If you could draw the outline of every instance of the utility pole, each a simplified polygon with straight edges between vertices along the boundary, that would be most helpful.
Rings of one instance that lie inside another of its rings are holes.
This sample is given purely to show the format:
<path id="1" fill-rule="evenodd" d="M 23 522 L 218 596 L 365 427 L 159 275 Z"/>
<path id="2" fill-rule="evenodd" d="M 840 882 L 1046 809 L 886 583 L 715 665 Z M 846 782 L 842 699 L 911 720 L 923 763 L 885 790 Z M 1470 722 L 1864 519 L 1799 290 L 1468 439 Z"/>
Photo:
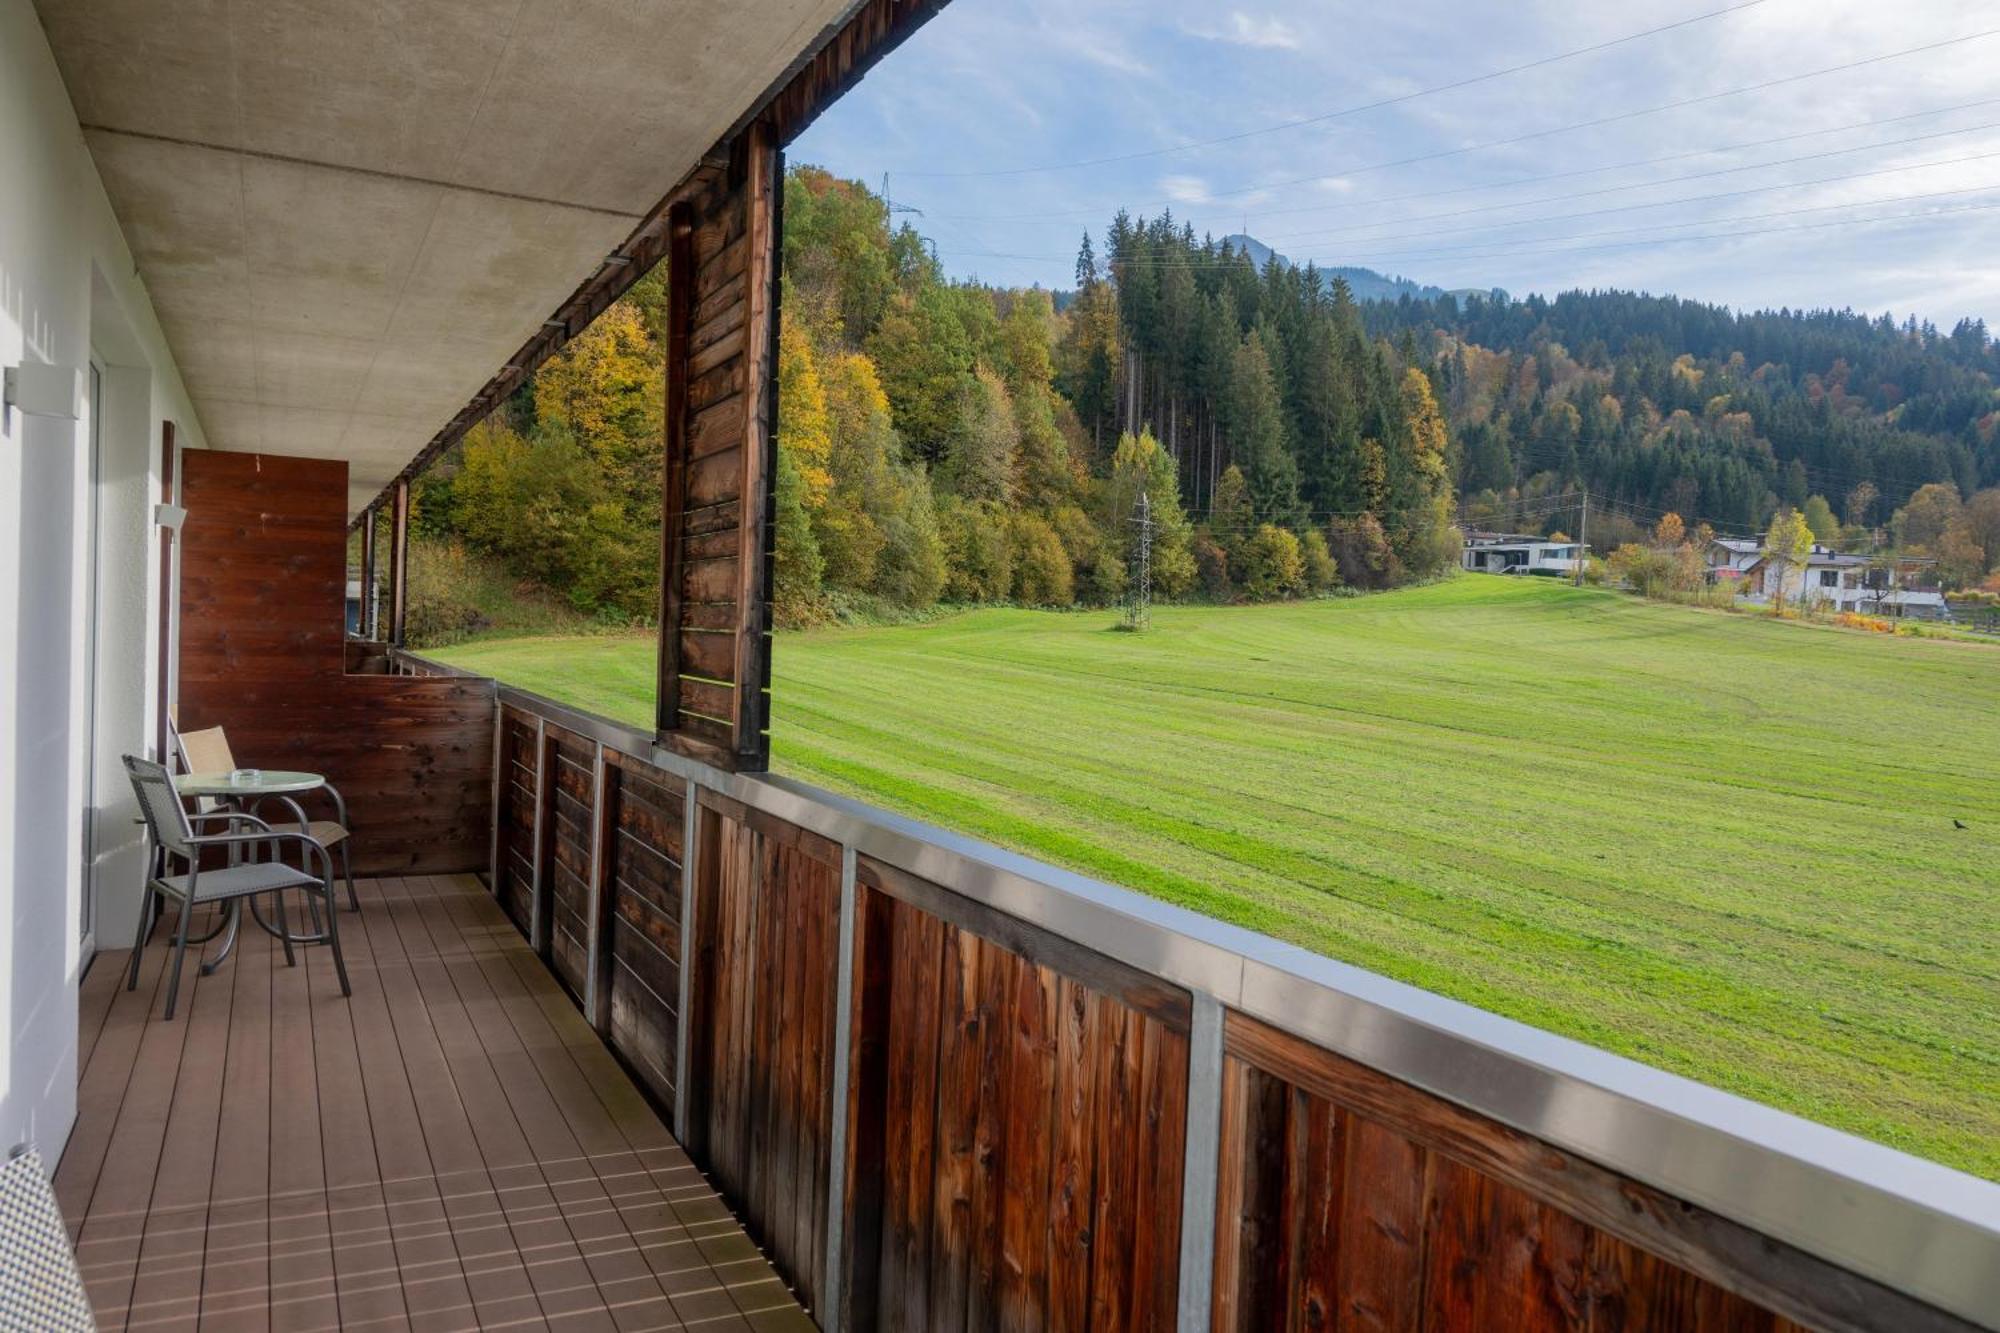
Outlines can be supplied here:
<path id="1" fill-rule="evenodd" d="M 1587 556 L 1587 536 L 1589 492 L 1585 490 L 1582 495 L 1579 531 L 1578 552 L 1573 568 L 1573 586 L 1581 587 L 1584 567 Z"/>
<path id="2" fill-rule="evenodd" d="M 1125 628 L 1136 631 L 1146 628 L 1149 616 L 1150 590 L 1150 549 L 1153 531 L 1149 494 L 1142 489 L 1138 496 L 1132 521 L 1136 530 L 1135 570 L 1127 605 Z"/>

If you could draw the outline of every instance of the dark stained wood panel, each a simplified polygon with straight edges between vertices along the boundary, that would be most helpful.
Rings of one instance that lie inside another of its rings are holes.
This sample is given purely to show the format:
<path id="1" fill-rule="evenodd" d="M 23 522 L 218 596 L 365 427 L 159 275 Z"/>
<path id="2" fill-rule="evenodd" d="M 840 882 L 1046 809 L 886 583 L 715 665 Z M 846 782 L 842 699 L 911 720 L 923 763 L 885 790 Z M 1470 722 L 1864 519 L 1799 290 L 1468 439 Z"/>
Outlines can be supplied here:
<path id="1" fill-rule="evenodd" d="M 1807 1328 L 1867 1330 L 1963 1328 L 1960 1323 L 1856 1276 L 1233 1011 L 1227 1014 L 1212 1316 L 1217 1331 L 1340 1328 L 1429 1333 L 1456 1330 L 1693 1333 L 1710 1330 L 1781 1333 Z"/>
<path id="2" fill-rule="evenodd" d="M 839 848 L 822 838 L 705 790 L 698 816 L 701 833 L 696 914 L 699 947 L 694 963 L 688 1073 L 691 1116 L 681 1135 L 690 1151 L 735 1202 L 743 1219 L 811 1309 L 819 1307 L 824 1295 L 832 1109 L 832 1055 L 840 874 Z"/>
<path id="3" fill-rule="evenodd" d="M 349 673 L 345 630 L 347 465 L 337 461 L 196 450 L 183 454 L 181 491 L 190 514 L 180 536 L 182 581 L 178 720 L 184 730 L 223 725 L 239 764 L 325 773 L 345 798 L 356 874 L 466 871 L 483 867 L 489 855 L 495 692 L 490 680 Z M 313 818 L 332 818 L 331 802 L 321 794 L 307 801 Z"/>
<path id="4" fill-rule="evenodd" d="M 1107 960 L 865 857 L 858 862 L 856 1030 L 879 1038 L 856 1043 L 853 1074 L 855 1107 L 880 1106 L 879 1119 L 862 1113 L 852 1127 L 849 1210 L 851 1324 L 889 1329 L 1053 1328 L 1085 1330 L 1166 1329 L 1176 1322 L 1182 1161 L 1185 1151 L 1188 998 Z"/>
<path id="5" fill-rule="evenodd" d="M 547 792 L 544 799 L 544 875 L 547 897 L 547 957 L 553 972 L 580 1002 L 587 989 L 590 972 L 589 953 L 593 910 L 592 859 L 597 802 L 594 742 L 552 726 L 547 731 Z"/>
<path id="6" fill-rule="evenodd" d="M 493 892 L 503 911 L 525 937 L 532 934 L 537 856 L 535 838 L 540 795 L 538 757 L 538 728 L 535 719 L 511 707 L 501 707 L 499 758 L 500 772 L 498 863 L 492 867 Z"/>
<path id="7" fill-rule="evenodd" d="M 608 957 L 599 963 L 608 969 L 608 1013 L 602 1025 L 609 1039 L 662 1105 L 673 1105 L 677 1090 L 676 1046 L 679 1023 L 681 958 L 680 925 L 683 908 L 684 783 L 640 761 L 607 749 L 604 779 L 607 808 L 599 813 L 605 830 L 600 881 L 609 898 L 606 920 Z"/>
<path id="8" fill-rule="evenodd" d="M 667 357 L 667 421 L 663 475 L 661 644 L 656 725 L 661 741 L 724 767 L 756 771 L 768 762 L 770 522 L 780 226 L 780 154 L 769 126 L 752 126 L 731 144 L 726 173 L 674 208 L 674 239 L 668 248 L 670 305 Z"/>

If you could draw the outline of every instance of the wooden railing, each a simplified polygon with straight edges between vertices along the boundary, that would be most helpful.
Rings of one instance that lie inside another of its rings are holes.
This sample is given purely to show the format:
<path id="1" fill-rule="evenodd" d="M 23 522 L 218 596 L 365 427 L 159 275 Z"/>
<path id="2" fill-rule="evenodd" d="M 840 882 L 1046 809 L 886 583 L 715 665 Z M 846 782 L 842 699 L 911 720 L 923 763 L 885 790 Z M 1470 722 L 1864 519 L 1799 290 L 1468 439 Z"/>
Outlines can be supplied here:
<path id="1" fill-rule="evenodd" d="M 824 1328 L 1321 1329 L 1965 1329 L 1990 1325 L 2000 1306 L 2000 1188 L 1214 921 L 787 780 L 726 773 L 656 747 L 646 735 L 503 686 L 498 692 L 492 890 L 612 1048 L 623 1057 Z"/>

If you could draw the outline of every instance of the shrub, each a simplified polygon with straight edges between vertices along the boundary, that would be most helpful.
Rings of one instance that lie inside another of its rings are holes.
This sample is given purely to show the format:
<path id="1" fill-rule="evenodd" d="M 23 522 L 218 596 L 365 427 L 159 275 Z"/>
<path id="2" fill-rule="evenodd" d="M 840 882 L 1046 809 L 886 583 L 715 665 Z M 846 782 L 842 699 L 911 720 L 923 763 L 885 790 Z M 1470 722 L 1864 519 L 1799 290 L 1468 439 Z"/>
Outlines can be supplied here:
<path id="1" fill-rule="evenodd" d="M 1267 600 L 1295 595 L 1304 589 L 1306 576 L 1304 559 L 1298 538 L 1287 530 L 1268 523 L 1258 527 L 1247 544 L 1241 584 L 1244 594 L 1254 600 Z"/>
<path id="2" fill-rule="evenodd" d="M 1311 593 L 1322 594 L 1332 590 L 1339 582 L 1338 569 L 1324 535 L 1318 529 L 1310 529 L 1303 535 L 1301 542 L 1306 588 Z"/>
<path id="3" fill-rule="evenodd" d="M 1227 602 L 1232 594 L 1228 553 L 1205 529 L 1194 538 L 1193 555 L 1197 570 L 1197 585 L 1204 597 L 1217 602 Z"/>
<path id="4" fill-rule="evenodd" d="M 1012 516 L 1010 533 L 1013 597 L 1025 605 L 1068 606 L 1073 600 L 1073 574 L 1069 557 L 1053 527 L 1046 521 L 1031 513 L 1017 513 Z"/>
<path id="5" fill-rule="evenodd" d="M 964 500 L 953 496 L 940 505 L 939 522 L 943 542 L 946 570 L 944 594 L 948 600 L 966 602 L 1001 601 L 1013 591 L 1012 554 L 1004 508 L 996 504 Z"/>
<path id="6" fill-rule="evenodd" d="M 1328 542 L 1335 559 L 1341 583 L 1351 587 L 1373 589 L 1390 587 L 1401 580 L 1402 568 L 1378 519 L 1370 512 L 1351 519 L 1335 518 L 1328 524 Z"/>
<path id="7" fill-rule="evenodd" d="M 405 638 L 413 648 L 440 647 L 458 643 L 487 624 L 476 604 L 474 588 L 475 570 L 462 541 L 416 538 L 411 541 L 406 579 L 408 605 L 405 614 Z"/>
<path id="8" fill-rule="evenodd" d="M 1892 633 L 1896 630 L 1892 622 L 1884 618 L 1869 616 L 1853 612 L 1842 612 L 1834 617 L 1833 623 L 1841 627 L 1868 631 L 1878 633 Z"/>

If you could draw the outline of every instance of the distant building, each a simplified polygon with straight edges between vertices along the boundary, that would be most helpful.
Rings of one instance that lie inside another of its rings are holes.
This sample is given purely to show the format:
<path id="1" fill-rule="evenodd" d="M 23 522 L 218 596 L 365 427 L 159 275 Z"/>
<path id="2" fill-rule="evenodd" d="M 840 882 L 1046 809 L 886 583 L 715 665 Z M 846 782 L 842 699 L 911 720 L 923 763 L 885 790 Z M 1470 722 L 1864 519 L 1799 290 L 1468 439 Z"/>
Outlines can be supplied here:
<path id="1" fill-rule="evenodd" d="M 1462 566 L 1469 571 L 1505 574 L 1538 574 L 1552 576 L 1566 576 L 1574 572 L 1581 549 L 1577 543 L 1558 542 L 1530 536 L 1476 532 L 1466 535 L 1462 557 Z"/>
<path id="2" fill-rule="evenodd" d="M 1710 540 L 1706 555 L 1710 580 L 1742 577 L 1761 557 L 1761 542 L 1753 538 L 1727 538 L 1717 537 Z"/>
<path id="3" fill-rule="evenodd" d="M 1781 566 L 1759 552 L 1747 565 L 1735 566 L 1732 559 L 1741 553 L 1729 551 L 1730 559 L 1721 559 L 1711 550 L 1711 577 L 1744 577 L 1744 596 L 1750 601 L 1767 602 L 1780 595 L 1786 602 L 1813 605 L 1839 612 L 1933 619 L 1944 615 L 1944 600 L 1935 580 L 1935 560 L 1916 557 L 1882 558 L 1836 552 L 1816 543 L 1804 563 Z"/>

